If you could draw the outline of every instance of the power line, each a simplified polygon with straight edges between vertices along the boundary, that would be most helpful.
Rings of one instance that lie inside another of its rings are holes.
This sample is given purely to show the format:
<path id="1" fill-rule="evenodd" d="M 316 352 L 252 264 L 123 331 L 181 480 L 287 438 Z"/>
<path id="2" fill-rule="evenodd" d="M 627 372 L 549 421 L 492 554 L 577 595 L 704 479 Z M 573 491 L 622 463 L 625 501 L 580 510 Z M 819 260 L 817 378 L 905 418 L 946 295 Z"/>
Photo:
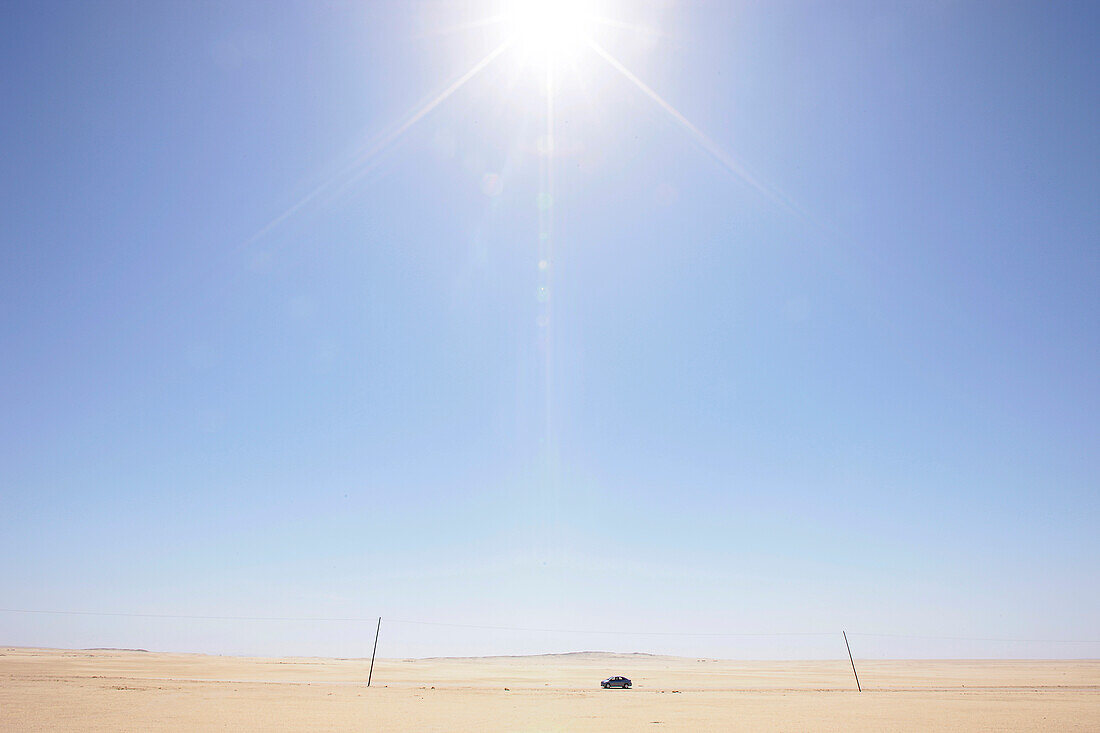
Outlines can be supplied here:
<path id="1" fill-rule="evenodd" d="M 520 627 L 481 625 L 390 619 L 386 621 L 409 624 L 489 630 L 579 634 L 609 635 L 650 636 L 709 637 L 766 637 L 789 636 L 833 636 L 836 632 L 663 632 L 616 630 L 594 630 Z"/>
<path id="2" fill-rule="evenodd" d="M 835 632 L 771 632 L 749 633 L 709 632 L 661 632 L 610 630 L 540 628 L 466 624 L 387 618 L 388 623 L 506 631 L 606 635 L 661 636 L 736 637 L 813 636 L 831 636 Z M 318 617 L 262 616 L 198 615 L 58 610 L 0 608 L 0 612 L 17 613 L 108 617 L 195 620 L 265 621 L 311 622 L 349 622 L 374 623 L 378 617 Z"/>
<path id="3" fill-rule="evenodd" d="M 991 637 L 932 636 L 899 634 L 867 633 L 852 632 L 851 636 L 886 638 L 913 639 L 936 640 L 963 641 L 1009 642 L 1054 643 L 1100 643 L 1100 639 L 1045 639 L 1023 638 Z"/>
<path id="4" fill-rule="evenodd" d="M 342 618 L 251 616 L 195 615 L 109 612 L 60 610 L 17 609 L 0 608 L 0 612 L 37 614 L 92 616 L 134 618 L 149 618 L 195 620 L 233 620 L 256 621 L 308 621 L 331 622 L 374 622 L 376 618 Z"/>
<path id="5" fill-rule="evenodd" d="M 387 618 L 387 623 L 499 631 L 593 635 L 750 638 L 757 637 L 829 637 L 835 635 L 836 631 L 822 632 L 696 632 L 611 630 L 601 629 L 569 629 L 470 624 Z M 279 616 L 198 615 L 92 611 L 0 608 L 0 612 L 51 615 L 190 620 L 313 622 L 374 623 L 378 617 L 327 617 Z M 853 632 L 850 636 L 926 640 L 1000 642 L 1021 643 L 1100 644 L 1100 639 L 1046 639 L 1024 638 L 945 636 Z"/>

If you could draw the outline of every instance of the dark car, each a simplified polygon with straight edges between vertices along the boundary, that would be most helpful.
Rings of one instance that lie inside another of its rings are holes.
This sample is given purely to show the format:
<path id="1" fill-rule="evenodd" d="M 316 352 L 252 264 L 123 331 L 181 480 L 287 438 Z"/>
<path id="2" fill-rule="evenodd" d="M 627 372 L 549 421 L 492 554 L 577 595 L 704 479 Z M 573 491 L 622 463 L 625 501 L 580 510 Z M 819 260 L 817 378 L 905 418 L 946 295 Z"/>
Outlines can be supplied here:
<path id="1" fill-rule="evenodd" d="M 615 688 L 619 688 L 628 689 L 633 685 L 630 679 L 622 676 L 614 676 L 604 680 L 600 683 L 602 688 L 606 689 Z"/>

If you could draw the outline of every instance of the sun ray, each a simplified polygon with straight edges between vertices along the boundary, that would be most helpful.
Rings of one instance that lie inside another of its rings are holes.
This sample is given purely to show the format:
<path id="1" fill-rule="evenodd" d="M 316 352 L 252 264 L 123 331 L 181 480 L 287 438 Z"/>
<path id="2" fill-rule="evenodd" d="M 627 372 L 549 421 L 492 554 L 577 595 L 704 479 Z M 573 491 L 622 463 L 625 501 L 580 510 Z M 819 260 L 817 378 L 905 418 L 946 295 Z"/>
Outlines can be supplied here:
<path id="1" fill-rule="evenodd" d="M 371 160 L 391 145 L 407 131 L 502 54 L 511 44 L 511 39 L 507 39 L 454 81 L 441 92 L 412 112 L 396 127 L 385 133 L 355 155 L 353 160 L 269 222 L 243 243 L 242 247 L 246 247 L 261 239 L 298 212 L 324 194 L 331 193 L 339 183 L 337 190 L 343 190 L 371 169 Z"/>
<path id="2" fill-rule="evenodd" d="M 655 38 L 666 38 L 669 34 L 664 31 L 647 26 L 639 25 L 607 17 L 593 15 L 588 18 L 593 23 L 598 24 L 617 29 L 630 31 L 643 36 L 647 36 Z"/>
<path id="3" fill-rule="evenodd" d="M 463 32 L 497 24 L 501 24 L 505 21 L 505 16 L 501 14 L 493 15 L 477 20 L 469 21 L 442 28 L 428 30 L 412 36 L 412 40 L 422 40 L 430 38 L 435 38 Z"/>
<path id="4" fill-rule="evenodd" d="M 541 165 L 539 208 L 539 243 L 538 248 L 539 298 L 541 305 L 539 316 L 540 337 L 543 345 L 544 413 L 545 440 L 548 459 L 552 461 L 557 447 L 554 415 L 552 317 L 553 305 L 554 245 L 554 163 L 556 154 L 555 125 L 555 77 L 553 68 L 547 67 L 545 74 L 545 129 Z"/>
<path id="5" fill-rule="evenodd" d="M 810 219 L 809 215 L 779 190 L 762 182 L 690 121 L 674 107 L 647 85 L 616 58 L 594 41 L 589 40 L 589 45 L 596 53 L 666 112 L 692 135 L 696 143 L 724 167 L 766 198 L 804 219 Z"/>

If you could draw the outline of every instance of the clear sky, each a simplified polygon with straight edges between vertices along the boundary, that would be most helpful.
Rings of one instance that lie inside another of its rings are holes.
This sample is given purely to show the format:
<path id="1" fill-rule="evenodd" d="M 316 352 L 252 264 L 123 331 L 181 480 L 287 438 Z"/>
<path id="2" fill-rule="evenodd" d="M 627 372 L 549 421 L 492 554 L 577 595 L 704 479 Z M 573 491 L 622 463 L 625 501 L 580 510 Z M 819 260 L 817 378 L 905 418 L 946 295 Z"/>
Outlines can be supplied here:
<path id="1" fill-rule="evenodd" d="M 1100 60 L 1097 3 L 615 2 L 531 20 L 489 3 L 239 2 L 8 2 L 0 42 L 0 517 L 0 607 L 14 609 L 207 616 L 385 618 L 464 624 L 642 632 L 848 632 L 986 638 L 1100 640 Z M 374 623 L 234 621 L 0 613 L 0 644 L 126 647 L 233 653 L 369 655 Z M 421 626 L 384 622 L 381 653 L 393 655 L 619 649 L 721 655 L 841 656 L 836 637 L 717 638 L 516 632 Z M 857 656 L 1098 656 L 1100 645 L 858 637 Z"/>

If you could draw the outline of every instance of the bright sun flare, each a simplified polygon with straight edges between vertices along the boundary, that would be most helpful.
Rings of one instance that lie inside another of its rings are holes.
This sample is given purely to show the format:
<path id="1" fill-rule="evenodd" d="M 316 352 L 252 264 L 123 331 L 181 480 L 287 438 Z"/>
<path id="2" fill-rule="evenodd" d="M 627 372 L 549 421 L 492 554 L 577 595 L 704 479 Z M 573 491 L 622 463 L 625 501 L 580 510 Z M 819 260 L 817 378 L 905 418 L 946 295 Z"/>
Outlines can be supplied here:
<path id="1" fill-rule="evenodd" d="M 271 220 L 246 241 L 249 245 L 264 237 L 306 206 L 334 195 L 375 167 L 379 154 L 390 147 L 410 129 L 500 58 L 519 59 L 520 64 L 512 64 L 516 71 L 530 71 L 530 66 L 545 72 L 545 99 L 538 104 L 546 126 L 538 144 L 538 150 L 545 160 L 553 150 L 554 102 L 557 86 L 558 70 L 580 72 L 587 56 L 588 60 L 601 59 L 629 83 L 666 113 L 707 153 L 731 173 L 766 198 L 797 216 L 808 218 L 807 214 L 780 191 L 757 178 L 606 48 L 602 44 L 599 31 L 608 29 L 651 40 L 666 35 L 660 30 L 640 20 L 636 12 L 623 15 L 632 5 L 626 0 L 483 0 L 491 14 L 434 30 L 431 35 L 447 36 L 486 27 L 503 29 L 504 33 L 499 44 L 427 101 L 410 110 L 401 121 L 356 152 L 340 173 L 319 185 Z"/>
<path id="2" fill-rule="evenodd" d="M 517 49 L 538 63 L 558 62 L 577 53 L 590 39 L 593 20 L 586 8 L 586 3 L 576 0 L 512 0 L 505 9 L 504 20 L 509 34 Z"/>

